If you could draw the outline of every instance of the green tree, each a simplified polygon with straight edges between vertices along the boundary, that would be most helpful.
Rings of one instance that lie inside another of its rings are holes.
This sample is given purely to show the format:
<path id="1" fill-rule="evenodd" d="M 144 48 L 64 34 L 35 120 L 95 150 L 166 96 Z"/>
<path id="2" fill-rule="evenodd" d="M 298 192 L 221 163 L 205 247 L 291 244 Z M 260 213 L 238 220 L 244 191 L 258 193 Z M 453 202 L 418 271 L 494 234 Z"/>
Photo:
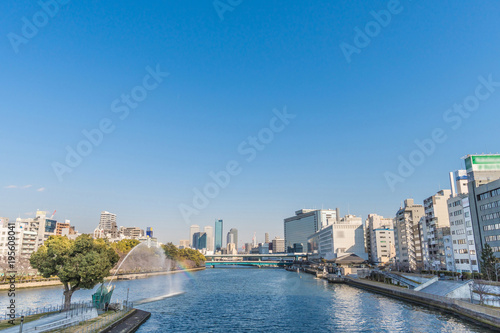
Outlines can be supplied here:
<path id="1" fill-rule="evenodd" d="M 70 240 L 64 236 L 50 236 L 43 246 L 31 255 L 30 262 L 33 268 L 37 269 L 43 277 L 48 278 L 52 276 L 57 276 L 64 285 L 65 307 L 67 310 L 71 303 L 71 298 L 74 292 L 80 289 L 92 289 L 97 283 L 102 283 L 105 277 L 109 275 L 110 269 L 119 261 L 119 256 L 105 239 L 94 239 L 89 235 L 84 234 L 76 238 L 76 240 Z"/>
<path id="2" fill-rule="evenodd" d="M 186 248 L 184 249 L 179 250 L 179 259 L 184 260 L 190 260 L 194 262 L 196 266 L 196 267 L 200 267 L 202 263 L 204 263 L 206 260 L 205 256 L 198 251 L 193 249 Z"/>
<path id="3" fill-rule="evenodd" d="M 492 280 L 495 275 L 495 264 L 497 260 L 491 247 L 487 242 L 483 247 L 483 251 L 482 249 L 480 260 L 481 258 L 481 267 L 482 273 L 486 276 L 487 280 Z"/>
<path id="4" fill-rule="evenodd" d="M 112 248 L 119 254 L 126 254 L 136 246 L 141 243 L 139 242 L 141 241 L 134 239 L 122 239 L 121 241 L 115 242 L 111 244 Z"/>
<path id="5" fill-rule="evenodd" d="M 169 242 L 170 243 L 164 244 L 162 246 L 164 251 L 167 258 L 174 260 L 177 260 L 179 255 L 179 250 L 173 243 Z"/>

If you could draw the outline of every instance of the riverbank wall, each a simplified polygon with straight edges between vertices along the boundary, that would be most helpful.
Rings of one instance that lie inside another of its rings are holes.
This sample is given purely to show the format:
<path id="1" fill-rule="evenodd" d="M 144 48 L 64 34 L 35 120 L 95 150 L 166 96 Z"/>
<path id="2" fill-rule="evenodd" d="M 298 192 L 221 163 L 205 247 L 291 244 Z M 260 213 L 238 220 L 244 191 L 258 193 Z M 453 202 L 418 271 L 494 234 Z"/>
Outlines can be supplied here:
<path id="1" fill-rule="evenodd" d="M 472 304 L 464 301 L 425 293 L 395 286 L 388 285 L 380 282 L 344 277 L 344 283 L 351 286 L 378 293 L 395 298 L 434 308 L 437 308 L 446 312 L 451 313 L 463 318 L 496 330 L 500 330 L 500 310 L 495 309 L 475 304 Z"/>
<path id="2" fill-rule="evenodd" d="M 204 267 L 200 267 L 198 268 L 189 269 L 183 270 L 167 271 L 161 272 L 140 273 L 120 274 L 115 277 L 116 280 L 130 280 L 147 278 L 155 276 L 165 275 L 176 274 L 183 272 L 193 272 L 207 269 Z M 16 289 L 31 288 L 39 288 L 63 285 L 59 280 L 52 280 L 50 281 L 24 282 L 20 283 L 16 282 Z M 0 290 L 7 290 L 10 288 L 10 284 L 0 284 Z M 105 280 L 108 281 L 112 278 L 110 277 L 106 277 Z"/>

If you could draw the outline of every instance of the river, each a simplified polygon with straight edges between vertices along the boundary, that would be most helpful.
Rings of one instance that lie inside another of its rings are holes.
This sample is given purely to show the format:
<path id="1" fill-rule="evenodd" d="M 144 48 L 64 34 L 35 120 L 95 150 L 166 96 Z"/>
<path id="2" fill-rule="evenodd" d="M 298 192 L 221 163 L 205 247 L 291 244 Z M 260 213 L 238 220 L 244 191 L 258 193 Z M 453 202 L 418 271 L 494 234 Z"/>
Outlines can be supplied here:
<path id="1" fill-rule="evenodd" d="M 117 281 L 113 301 L 125 299 L 129 288 L 129 300 L 161 296 L 173 292 L 183 291 L 183 294 L 151 303 L 142 304 L 136 307 L 153 313 L 151 317 L 137 332 L 261 332 L 265 331 L 274 332 L 432 332 L 487 332 L 486 329 L 463 320 L 455 316 L 344 285 L 330 284 L 309 274 L 290 272 L 280 269 L 234 268 L 217 268 L 196 272 L 154 277 L 146 279 L 127 281 Z M 16 299 L 18 306 L 43 306 L 62 302 L 62 287 L 19 290 Z M 74 293 L 74 301 L 89 300 L 92 290 L 81 290 Z M 0 303 L 3 309 L 8 299 L 2 294 Z"/>

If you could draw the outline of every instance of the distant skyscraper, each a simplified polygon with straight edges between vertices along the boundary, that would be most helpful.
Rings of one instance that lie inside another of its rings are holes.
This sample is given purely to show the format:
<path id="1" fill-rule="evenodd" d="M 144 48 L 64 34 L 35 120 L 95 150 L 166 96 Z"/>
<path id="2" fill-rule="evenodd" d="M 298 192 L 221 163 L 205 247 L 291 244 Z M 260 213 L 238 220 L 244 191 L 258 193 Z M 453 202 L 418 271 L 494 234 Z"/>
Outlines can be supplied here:
<path id="1" fill-rule="evenodd" d="M 269 234 L 267 233 L 265 233 L 265 243 L 270 243 L 269 238 Z"/>
<path id="2" fill-rule="evenodd" d="M 223 241 L 223 220 L 221 219 L 215 221 L 215 227 L 214 244 L 215 250 L 221 250 L 223 245 L 222 243 Z"/>
<path id="3" fill-rule="evenodd" d="M 213 231 L 213 227 L 211 226 L 206 226 L 205 225 L 204 230 L 206 234 L 206 247 L 208 251 L 214 251 L 214 244 Z"/>
<path id="4" fill-rule="evenodd" d="M 153 238 L 153 228 L 151 227 L 147 227 L 146 234 L 147 237 L 152 238 Z"/>
<path id="5" fill-rule="evenodd" d="M 190 235 L 189 240 L 192 248 L 196 248 L 197 246 L 197 242 L 194 241 L 194 234 L 200 231 L 199 226 L 197 225 L 191 225 L 190 230 Z"/>
<path id="6" fill-rule="evenodd" d="M 237 250 L 238 246 L 238 230 L 235 228 L 231 228 L 227 235 L 227 244 L 232 243 L 234 243 Z"/>

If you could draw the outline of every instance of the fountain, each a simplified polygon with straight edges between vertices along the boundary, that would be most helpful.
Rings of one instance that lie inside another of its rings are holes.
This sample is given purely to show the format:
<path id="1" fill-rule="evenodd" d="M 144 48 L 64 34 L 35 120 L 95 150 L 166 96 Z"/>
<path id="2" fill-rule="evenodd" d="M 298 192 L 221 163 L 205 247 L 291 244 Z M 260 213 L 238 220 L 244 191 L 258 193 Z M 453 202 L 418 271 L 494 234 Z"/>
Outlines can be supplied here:
<path id="1" fill-rule="evenodd" d="M 136 259 L 132 261 L 134 270 L 138 266 L 142 266 L 144 265 L 149 268 L 156 268 L 158 267 L 166 271 L 170 271 L 171 265 L 170 260 L 166 260 L 165 254 L 161 247 L 151 247 L 151 243 L 149 241 L 142 242 L 136 246 L 126 255 L 117 268 L 114 274 L 111 278 L 106 289 L 112 291 L 109 287 L 122 267 L 127 261 L 132 254 L 141 251 L 137 249 L 144 249 L 148 253 L 142 253 L 139 260 Z M 145 298 L 133 301 L 136 305 L 159 301 L 171 297 L 182 295 L 185 292 L 181 291 L 180 292 L 178 287 L 173 285 L 172 280 L 172 276 L 169 276 L 168 289 L 169 293 L 159 296 L 149 298 Z M 147 246 L 148 251 L 145 247 L 145 246 Z"/>

